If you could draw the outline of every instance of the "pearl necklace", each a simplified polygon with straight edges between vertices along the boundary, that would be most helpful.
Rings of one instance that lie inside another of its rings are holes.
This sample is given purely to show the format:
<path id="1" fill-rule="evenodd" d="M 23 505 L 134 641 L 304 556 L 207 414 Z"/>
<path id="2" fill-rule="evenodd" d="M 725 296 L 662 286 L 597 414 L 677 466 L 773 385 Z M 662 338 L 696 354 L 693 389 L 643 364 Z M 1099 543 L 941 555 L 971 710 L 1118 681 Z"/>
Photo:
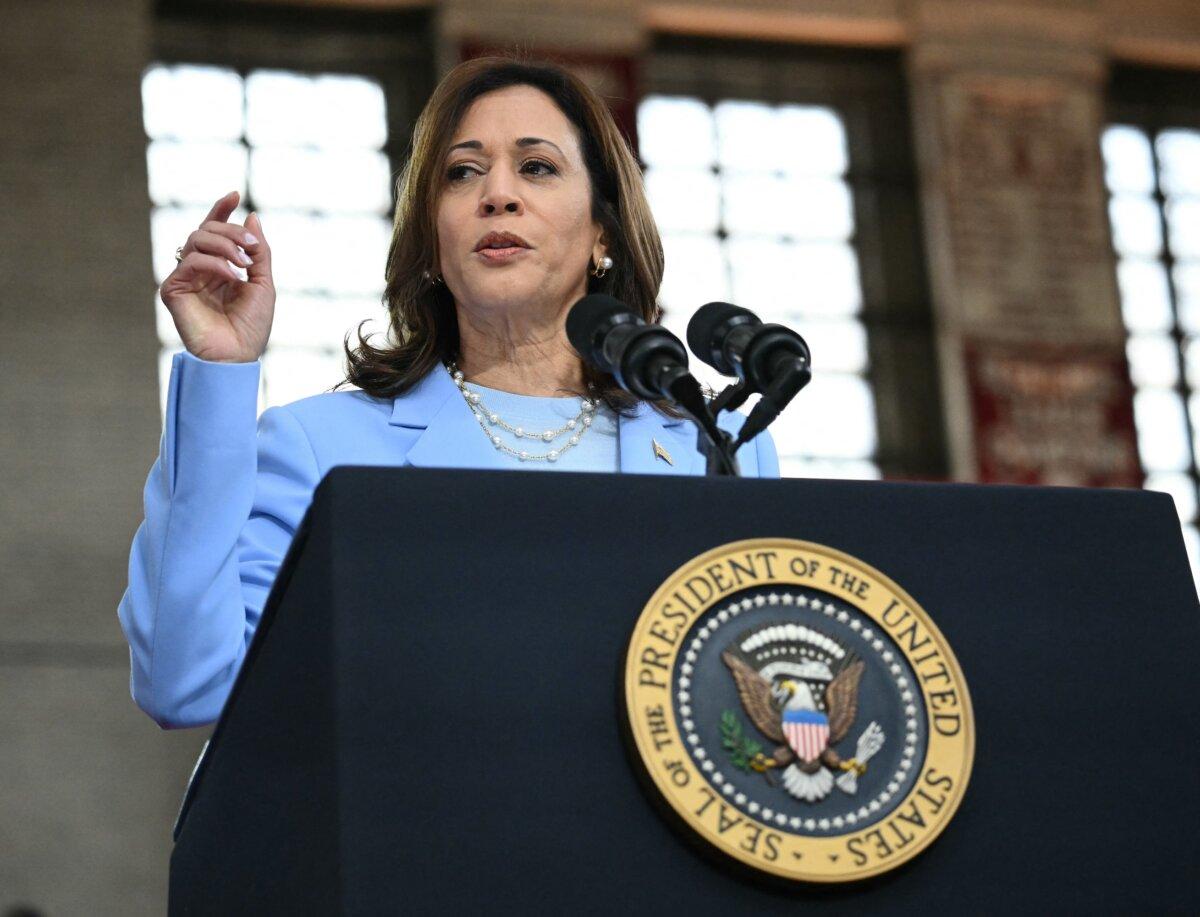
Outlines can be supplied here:
<path id="1" fill-rule="evenodd" d="M 550 429 L 540 432 L 527 431 L 518 426 L 513 426 L 488 409 L 482 401 L 480 394 L 468 389 L 464 375 L 451 360 L 446 366 L 466 403 L 494 447 L 522 461 L 542 461 L 555 462 L 568 450 L 578 444 L 582 436 L 592 424 L 597 402 L 591 398 L 582 399 L 579 413 L 557 429 Z M 565 444 L 544 453 L 535 453 L 511 447 L 497 434 L 491 431 L 488 427 L 498 427 L 508 432 L 518 439 L 528 438 L 548 443 L 565 434 L 571 434 Z"/>

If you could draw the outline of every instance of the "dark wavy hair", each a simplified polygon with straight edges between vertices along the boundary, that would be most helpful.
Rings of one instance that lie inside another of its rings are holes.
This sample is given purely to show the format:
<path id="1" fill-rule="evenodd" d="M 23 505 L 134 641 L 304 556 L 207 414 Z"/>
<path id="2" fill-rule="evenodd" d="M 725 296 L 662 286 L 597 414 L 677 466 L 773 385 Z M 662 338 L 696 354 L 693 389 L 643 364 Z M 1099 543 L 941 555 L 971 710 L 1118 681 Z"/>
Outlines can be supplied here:
<path id="1" fill-rule="evenodd" d="M 436 87 L 415 125 L 410 157 L 398 180 L 394 225 L 387 260 L 383 301 L 389 316 L 389 332 L 380 346 L 373 346 L 358 327 L 358 346 L 351 348 L 349 334 L 344 342 L 348 370 L 344 381 L 380 398 L 392 398 L 410 389 L 441 361 L 458 356 L 459 330 L 451 292 L 429 278 L 439 275 L 435 210 L 442 187 L 443 162 L 460 121 L 473 102 L 484 94 L 513 86 L 529 86 L 545 92 L 577 130 L 590 181 L 592 218 L 601 226 L 613 266 L 601 279 L 588 275 L 588 292 L 603 292 L 622 300 L 649 323 L 661 320 L 657 299 L 665 262 L 660 238 L 645 196 L 640 167 L 604 101 L 578 77 L 558 65 L 506 57 L 486 57 L 467 61 L 453 68 Z M 584 365 L 584 378 L 612 410 L 628 410 L 637 400 L 620 389 L 613 378 Z"/>

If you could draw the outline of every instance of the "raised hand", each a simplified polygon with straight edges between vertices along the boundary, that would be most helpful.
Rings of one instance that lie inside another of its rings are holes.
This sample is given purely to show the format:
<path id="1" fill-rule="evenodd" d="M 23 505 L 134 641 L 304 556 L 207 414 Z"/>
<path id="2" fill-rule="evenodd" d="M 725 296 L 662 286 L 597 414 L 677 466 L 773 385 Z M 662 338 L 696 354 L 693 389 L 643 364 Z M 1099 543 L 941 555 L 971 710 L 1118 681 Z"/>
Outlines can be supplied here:
<path id="1" fill-rule="evenodd" d="M 271 253 L 256 213 L 249 214 L 244 226 L 226 221 L 238 204 L 239 194 L 235 190 L 216 201 L 210 212 L 182 246 L 182 259 L 160 287 L 160 298 L 168 309 L 186 349 L 200 359 L 215 362 L 252 362 L 260 357 L 266 346 L 271 331 L 276 295 L 271 273 Z M 228 262 L 244 266 L 249 278 L 243 282 Z"/>

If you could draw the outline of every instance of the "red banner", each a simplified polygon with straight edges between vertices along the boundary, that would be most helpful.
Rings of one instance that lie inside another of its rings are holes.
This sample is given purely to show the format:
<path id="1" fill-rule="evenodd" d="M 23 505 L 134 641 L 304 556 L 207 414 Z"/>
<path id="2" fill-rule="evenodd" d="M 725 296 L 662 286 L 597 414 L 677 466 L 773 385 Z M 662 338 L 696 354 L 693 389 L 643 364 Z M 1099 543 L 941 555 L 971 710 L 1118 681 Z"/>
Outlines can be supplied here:
<path id="1" fill-rule="evenodd" d="M 968 341 L 965 348 L 974 426 L 978 479 L 983 482 L 1080 486 L 1141 487 L 1143 480 L 1138 455 L 1129 376 L 1123 347 L 1106 345 L 1008 344 Z"/>

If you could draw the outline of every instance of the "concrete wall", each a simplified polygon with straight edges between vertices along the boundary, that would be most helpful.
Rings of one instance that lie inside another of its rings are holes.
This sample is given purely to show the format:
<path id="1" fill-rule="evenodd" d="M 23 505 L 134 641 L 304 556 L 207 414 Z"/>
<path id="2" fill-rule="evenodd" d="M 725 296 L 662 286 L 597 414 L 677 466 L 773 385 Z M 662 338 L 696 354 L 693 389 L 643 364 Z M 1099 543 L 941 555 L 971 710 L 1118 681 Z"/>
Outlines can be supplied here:
<path id="1" fill-rule="evenodd" d="M 128 653 L 114 612 L 124 585 L 129 542 L 141 515 L 141 487 L 157 449 L 159 427 L 144 150 L 139 85 L 151 20 L 143 0 L 24 2 L 0 6 L 0 190 L 0 512 L 0 914 L 22 901 L 49 914 L 159 914 L 164 912 L 171 821 L 203 735 L 163 733 L 128 700 Z"/>
<path id="2" fill-rule="evenodd" d="M 139 78 L 154 28 L 149 0 L 9 0 L 0 4 L 0 190 L 0 704 L 0 914 L 22 902 L 51 914 L 151 914 L 164 912 L 171 820 L 204 732 L 162 733 L 128 698 L 128 659 L 114 611 L 124 583 L 129 540 L 140 518 L 141 486 L 158 447 L 159 420 Z M 1115 58 L 1200 67 L 1200 6 L 1189 0 L 770 0 L 737 5 L 719 0 L 547 0 L 533 20 L 526 0 L 445 0 L 437 16 L 440 57 L 447 63 L 463 40 L 635 52 L 646 47 L 655 29 L 750 38 L 907 47 L 918 101 L 916 130 L 926 137 L 953 101 L 959 75 L 979 73 L 1057 80 L 1079 104 L 1090 132 L 1103 95 L 1105 67 Z M 956 466 L 969 469 L 966 421 L 953 401 L 961 370 L 951 366 L 947 388 Z M 1101 298 L 1080 325 L 1115 328 L 1112 298 Z M 960 317 L 950 293 L 938 297 L 942 332 L 956 335 Z M 934 286 L 952 290 L 953 256 L 934 254 Z M 936 234 L 940 190 L 931 172 L 926 181 Z M 325 1 L 326 6 L 405 6 L 409 3 Z M 944 153 L 934 142 L 920 151 L 927 166 Z"/>

